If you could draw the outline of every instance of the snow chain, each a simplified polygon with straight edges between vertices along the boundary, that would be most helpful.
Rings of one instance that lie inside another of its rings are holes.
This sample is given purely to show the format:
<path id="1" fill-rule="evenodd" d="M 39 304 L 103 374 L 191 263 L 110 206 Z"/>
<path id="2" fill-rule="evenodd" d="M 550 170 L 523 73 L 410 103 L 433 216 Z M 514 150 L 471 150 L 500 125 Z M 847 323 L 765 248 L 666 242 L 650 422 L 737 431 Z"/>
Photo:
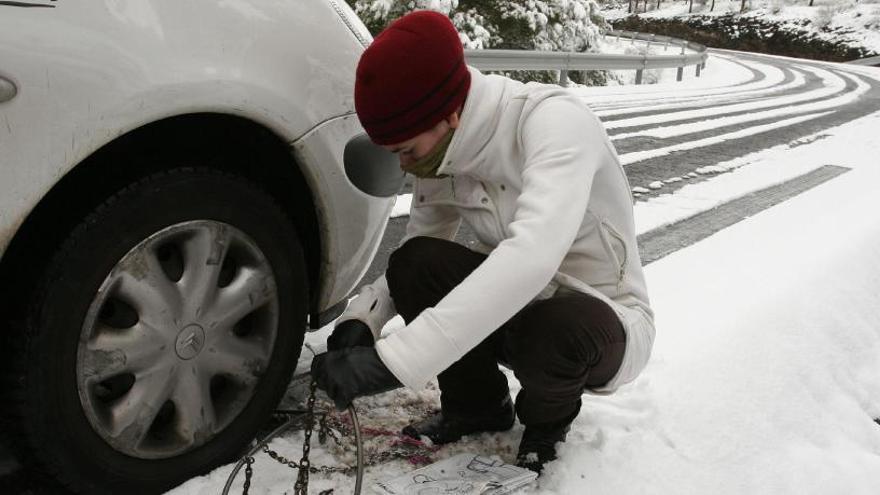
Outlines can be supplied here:
<path id="1" fill-rule="evenodd" d="M 311 466 L 309 458 L 310 450 L 311 436 L 314 425 L 314 410 L 317 382 L 312 380 L 310 384 L 310 392 L 307 404 L 306 423 L 306 427 L 304 431 L 303 453 L 298 470 L 297 480 L 294 487 L 294 495 L 307 495 L 308 490 L 309 470 Z M 268 446 L 264 447 L 268 452 Z M 357 490 L 358 495 L 361 490 Z"/>
<path id="2" fill-rule="evenodd" d="M 360 495 L 364 468 L 395 459 L 405 459 L 416 466 L 432 463 L 431 455 L 436 451 L 436 447 L 427 446 L 423 442 L 383 429 L 368 428 L 362 432 L 353 404 L 348 409 L 352 424 L 351 431 L 354 435 L 357 452 L 357 464 L 353 466 L 312 466 L 309 459 L 311 438 L 315 425 L 315 409 L 317 382 L 311 381 L 306 411 L 302 412 L 279 411 L 288 419 L 255 445 L 236 465 L 228 477 L 222 494 L 227 495 L 235 478 L 243 465 L 245 466 L 245 478 L 241 495 L 247 495 L 253 479 L 254 455 L 261 451 L 277 462 L 298 471 L 294 489 L 294 495 L 307 495 L 308 491 L 309 475 L 319 473 L 327 474 L 338 473 L 356 475 L 354 494 Z M 268 447 L 270 441 L 297 423 L 305 415 L 303 454 L 298 463 L 283 456 Z M 381 436 L 396 437 L 392 447 L 370 455 L 368 459 L 364 461 L 363 432 L 372 436 Z M 333 430 L 334 425 L 344 436 L 348 433 L 345 426 L 340 424 L 330 424 L 327 414 L 321 414 L 318 423 L 318 439 L 322 445 L 329 436 L 339 446 L 340 440 Z M 327 495 L 333 492 L 333 488 L 321 492 L 320 495 Z"/>

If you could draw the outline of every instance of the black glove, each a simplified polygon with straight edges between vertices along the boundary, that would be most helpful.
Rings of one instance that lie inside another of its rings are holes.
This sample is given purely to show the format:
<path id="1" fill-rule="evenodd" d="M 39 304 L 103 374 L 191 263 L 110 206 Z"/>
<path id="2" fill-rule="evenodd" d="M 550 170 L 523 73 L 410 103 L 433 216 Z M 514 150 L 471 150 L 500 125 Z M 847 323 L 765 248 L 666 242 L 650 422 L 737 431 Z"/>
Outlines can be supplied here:
<path id="1" fill-rule="evenodd" d="M 402 386 L 380 359 L 378 354 L 374 347 L 350 347 L 317 355 L 312 362 L 311 373 L 319 388 L 324 389 L 340 411 L 344 410 L 351 404 L 352 400 L 358 397 L 372 395 L 388 391 Z"/>
<path id="2" fill-rule="evenodd" d="M 332 351 L 349 347 L 362 346 L 373 346 L 375 343 L 372 332 L 368 326 L 363 322 L 359 320 L 346 320 L 336 326 L 327 340 L 327 347 L 328 351 Z"/>

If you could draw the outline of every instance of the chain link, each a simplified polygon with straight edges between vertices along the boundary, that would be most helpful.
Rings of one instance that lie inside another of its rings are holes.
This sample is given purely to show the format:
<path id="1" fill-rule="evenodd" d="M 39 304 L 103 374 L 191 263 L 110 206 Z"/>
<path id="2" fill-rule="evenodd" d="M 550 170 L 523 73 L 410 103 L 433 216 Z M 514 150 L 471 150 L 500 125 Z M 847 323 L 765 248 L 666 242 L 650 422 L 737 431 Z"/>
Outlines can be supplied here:
<path id="1" fill-rule="evenodd" d="M 350 475 L 358 470 L 357 466 L 312 466 L 309 458 L 311 447 L 311 438 L 315 425 L 315 410 L 317 382 L 311 381 L 305 418 L 303 453 L 299 462 L 289 459 L 264 445 L 261 450 L 278 463 L 299 471 L 294 487 L 294 495 L 307 495 L 310 474 L 319 474 L 329 475 L 335 473 Z M 395 439 L 389 448 L 370 454 L 363 465 L 367 467 L 397 459 L 405 459 L 413 464 L 420 465 L 432 463 L 431 457 L 438 448 L 428 446 L 420 441 L 384 429 L 368 429 L 364 432 L 373 436 L 387 436 Z M 334 428 L 343 436 L 350 436 L 352 432 L 349 426 L 323 413 L 317 421 L 319 443 L 324 444 L 329 437 L 338 445 L 341 444 L 339 436 L 334 432 Z M 254 457 L 247 456 L 246 460 L 245 479 L 243 495 L 247 495 L 252 481 Z M 332 489 L 320 493 L 332 493 Z M 284 414 L 289 417 L 290 413 Z"/>
<path id="2" fill-rule="evenodd" d="M 247 456 L 246 458 L 245 479 L 242 494 L 244 495 L 248 495 L 248 493 L 253 475 L 253 469 L 252 467 L 255 459 L 251 456 Z"/>
<path id="3" fill-rule="evenodd" d="M 307 404 L 306 423 L 304 433 L 303 454 L 301 459 L 296 482 L 294 486 L 294 495 L 307 495 L 309 478 L 309 469 L 311 466 L 309 458 L 310 450 L 311 436 L 314 425 L 314 409 L 316 397 L 317 382 L 313 379 L 310 384 L 310 393 Z"/>

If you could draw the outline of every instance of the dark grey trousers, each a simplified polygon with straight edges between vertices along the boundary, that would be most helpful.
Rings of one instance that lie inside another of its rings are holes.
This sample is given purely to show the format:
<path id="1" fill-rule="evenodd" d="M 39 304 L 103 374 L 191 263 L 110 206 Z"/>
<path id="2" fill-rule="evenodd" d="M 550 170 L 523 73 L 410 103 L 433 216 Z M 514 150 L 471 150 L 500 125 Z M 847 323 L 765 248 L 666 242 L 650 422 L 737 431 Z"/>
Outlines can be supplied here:
<path id="1" fill-rule="evenodd" d="M 485 414 L 497 409 L 509 395 L 507 380 L 498 367 L 499 362 L 511 368 L 523 387 L 516 398 L 516 412 L 523 425 L 547 423 L 575 416 L 581 405 L 580 398 L 585 388 L 595 388 L 606 384 L 620 368 L 625 348 L 625 332 L 615 312 L 603 301 L 582 293 L 568 293 L 529 304 L 472 350 L 438 376 L 443 413 L 449 415 Z M 391 254 L 386 274 L 391 296 L 399 313 L 408 324 L 425 309 L 435 305 L 474 270 L 487 257 L 456 243 L 428 237 L 418 237 L 410 240 Z"/>

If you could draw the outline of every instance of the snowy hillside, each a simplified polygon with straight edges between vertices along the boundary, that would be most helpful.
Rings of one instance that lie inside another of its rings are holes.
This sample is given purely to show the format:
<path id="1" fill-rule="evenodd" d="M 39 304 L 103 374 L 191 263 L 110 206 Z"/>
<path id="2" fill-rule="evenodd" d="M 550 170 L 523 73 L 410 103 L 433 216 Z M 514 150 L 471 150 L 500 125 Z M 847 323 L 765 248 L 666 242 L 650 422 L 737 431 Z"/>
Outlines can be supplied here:
<path id="1" fill-rule="evenodd" d="M 413 10 L 426 9 L 437 11 L 449 16 L 461 34 L 465 48 L 498 48 L 577 51 L 589 51 L 600 31 L 607 27 L 599 12 L 599 6 L 594 0 L 347 0 L 372 32 L 376 34 L 391 21 Z"/>
<path id="2" fill-rule="evenodd" d="M 814 0 L 813 6 L 809 6 L 809 0 L 748 0 L 746 4 L 746 11 L 739 15 L 743 18 L 775 23 L 778 29 L 805 33 L 816 39 L 856 47 L 863 47 L 880 54 L 880 3 L 876 0 L 861 1 L 849 0 Z M 638 2 L 638 7 L 630 7 L 629 3 L 614 0 L 603 3 L 603 16 L 612 23 L 628 16 L 631 9 L 645 19 L 661 19 L 697 17 L 718 17 L 741 13 L 742 0 L 695 0 L 692 5 L 689 1 Z"/>

